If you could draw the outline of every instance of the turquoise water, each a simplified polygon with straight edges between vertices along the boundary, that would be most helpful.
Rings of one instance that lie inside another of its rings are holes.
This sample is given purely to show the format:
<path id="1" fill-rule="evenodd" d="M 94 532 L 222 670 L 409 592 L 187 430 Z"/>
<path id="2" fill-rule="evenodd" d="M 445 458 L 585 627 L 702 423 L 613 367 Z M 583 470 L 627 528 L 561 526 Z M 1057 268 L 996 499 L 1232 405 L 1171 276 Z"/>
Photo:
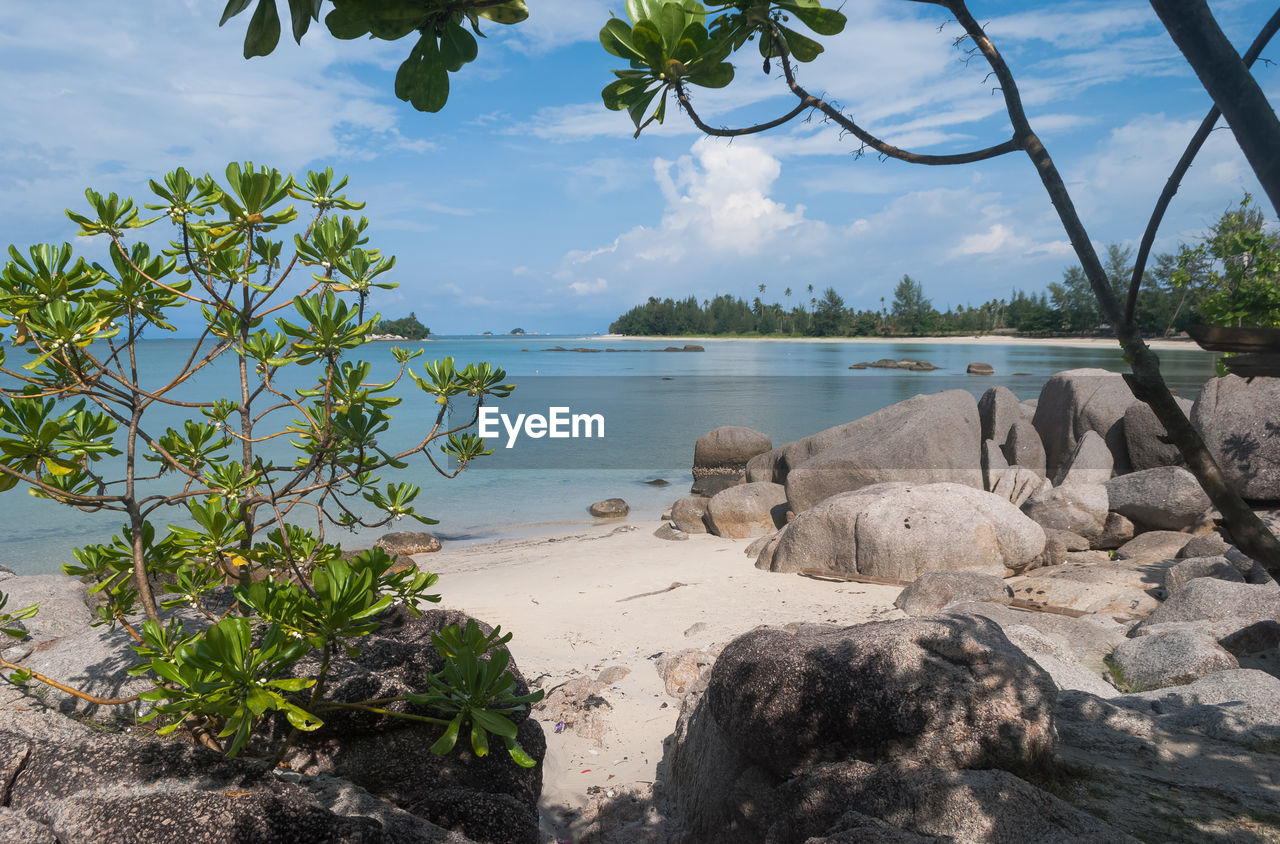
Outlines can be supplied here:
<path id="1" fill-rule="evenodd" d="M 622 352 L 591 354 L 542 351 L 555 345 L 658 351 L 672 342 L 592 338 L 523 336 L 519 337 L 447 337 L 420 344 L 428 358 L 452 356 L 459 362 L 488 361 L 505 368 L 525 402 L 519 409 L 566 403 L 606 418 L 606 438 L 595 444 L 594 456 L 574 461 L 580 451 L 549 451 L 521 463 L 508 459 L 520 448 L 553 444 L 526 440 L 488 465 L 476 464 L 451 481 L 433 474 L 423 460 L 414 463 L 404 476 L 423 486 L 418 511 L 442 522 L 431 530 L 448 542 L 476 542 L 516 535 L 562 530 L 593 521 L 585 509 L 593 501 L 618 495 L 631 503 L 633 519 L 654 519 L 689 487 L 694 440 L 717 425 L 738 424 L 762 430 L 778 444 L 857 417 L 918 393 L 962 387 L 978 395 L 992 384 L 1004 384 L 1022 398 L 1035 397 L 1052 372 L 1089 366 L 1123 372 L 1126 368 L 1118 348 L 958 345 L 918 343 L 821 343 L 769 340 L 701 341 L 705 353 Z M 21 573 L 55 572 L 76 545 L 107 541 L 120 527 L 116 514 L 86 514 L 33 498 L 18 489 L 0 495 L 5 542 L 0 562 Z M 1168 380 L 1180 394 L 1194 398 L 1205 379 L 1213 375 L 1213 356 L 1193 348 L 1160 352 Z M 393 411 L 395 431 L 383 446 L 406 445 L 434 419 L 436 405 L 408 382 L 399 392 L 406 401 Z M 192 341 L 154 340 L 139 344 L 143 381 L 155 384 L 191 353 Z M 236 394 L 233 366 L 221 365 L 201 371 L 186 387 L 185 397 L 203 399 Z M 927 359 L 941 368 L 929 373 L 882 370 L 850 371 L 849 364 L 887 357 Z M 375 376 L 395 373 L 388 344 L 370 344 L 360 356 L 375 364 Z M 332 527 L 328 538 L 354 547 L 369 544 L 378 533 L 354 537 Z M 990 363 L 998 373 L 991 377 L 967 376 L 964 369 L 972 360 Z M 654 478 L 670 482 L 663 488 L 644 483 Z M 576 440 L 555 445 L 576 450 Z M 177 415 L 163 424 L 179 424 Z"/>

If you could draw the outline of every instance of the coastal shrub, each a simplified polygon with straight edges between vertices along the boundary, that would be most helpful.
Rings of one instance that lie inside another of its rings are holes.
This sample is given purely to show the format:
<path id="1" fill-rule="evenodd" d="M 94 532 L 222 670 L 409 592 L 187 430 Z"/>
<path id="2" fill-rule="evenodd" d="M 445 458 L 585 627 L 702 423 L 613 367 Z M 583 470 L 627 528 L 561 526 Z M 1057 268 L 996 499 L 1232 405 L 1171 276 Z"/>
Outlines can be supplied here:
<path id="1" fill-rule="evenodd" d="M 327 169 L 300 179 L 248 162 L 228 165 L 223 182 L 178 169 L 149 184 L 154 200 L 141 208 L 131 199 L 87 190 L 85 209 L 67 211 L 80 236 L 101 242 L 105 261 L 89 262 L 66 244 L 11 248 L 0 276 L 0 373 L 0 490 L 17 489 L 79 511 L 117 513 L 124 523 L 112 542 L 77 548 L 64 573 L 88 580 L 98 600 L 94 624 L 123 628 L 133 640 L 136 673 L 155 681 L 142 695 L 161 734 L 182 730 L 232 756 L 245 749 L 265 717 L 283 713 L 294 731 L 274 753 L 278 762 L 298 731 L 316 730 L 333 707 L 324 695 L 332 656 L 358 654 L 360 640 L 379 630 L 379 614 L 396 603 L 419 615 L 437 576 L 396 562 L 378 547 L 346 556 L 325 530 L 378 527 L 405 518 L 435 524 L 413 508 L 420 487 L 406 482 L 383 483 L 382 473 L 406 468 L 414 457 L 450 478 L 487 452 L 468 421 L 451 422 L 450 404 L 479 405 L 512 392 L 504 371 L 485 362 L 458 366 L 451 358 L 411 365 L 423 352 L 389 347 L 394 377 L 376 380 L 372 363 L 354 358 L 380 318 L 364 311 L 371 290 L 395 286 L 385 280 L 395 261 L 368 245 L 368 219 L 345 214 L 363 208 L 342 193 L 348 181 Z M 535 764 L 516 742 L 512 716 L 541 695 L 517 695 L 505 646 L 511 634 L 448 626 L 432 638 L 445 667 L 422 688 L 397 698 L 340 704 L 439 725 L 435 753 L 450 752 L 465 730 L 474 753 L 484 756 L 494 735 L 519 765 Z M 402 400 L 393 392 L 406 377 L 434 401 L 420 439 L 392 448 L 390 411 Z M 139 343 L 178 326 L 196 326 L 199 339 L 158 352 Z M 0 594 L 0 631 L 18 637 L 36 607 L 9 608 Z M 12 683 L 58 682 L 0 659 Z M 232 372 L 230 395 L 209 395 L 213 367 Z M 289 668 L 313 653 L 320 668 L 310 676 L 291 676 Z M 200 632 L 168 611 L 192 609 L 209 622 Z M 134 236 L 162 229 L 171 240 L 157 247 Z M 60 686 L 97 704 L 126 704 L 138 699 L 103 700 Z"/>

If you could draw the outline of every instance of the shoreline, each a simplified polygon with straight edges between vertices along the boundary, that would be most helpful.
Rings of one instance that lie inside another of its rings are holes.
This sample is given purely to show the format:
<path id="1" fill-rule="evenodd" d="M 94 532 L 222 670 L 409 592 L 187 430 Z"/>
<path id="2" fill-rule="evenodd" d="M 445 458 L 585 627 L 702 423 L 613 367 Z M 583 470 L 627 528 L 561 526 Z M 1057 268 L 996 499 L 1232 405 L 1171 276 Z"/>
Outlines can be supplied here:
<path id="1" fill-rule="evenodd" d="M 770 337 L 629 335 L 607 334 L 581 338 L 581 341 L 613 341 L 627 340 L 700 343 L 747 342 L 793 342 L 823 344 L 873 345 L 954 345 L 1086 348 L 1111 348 L 1122 351 L 1116 338 L 1053 337 L 1047 338 L 992 335 L 889 338 L 864 336 L 854 337 Z M 1162 338 L 1146 340 L 1147 345 L 1154 350 L 1192 350 L 1212 354 L 1202 349 L 1192 339 Z"/>

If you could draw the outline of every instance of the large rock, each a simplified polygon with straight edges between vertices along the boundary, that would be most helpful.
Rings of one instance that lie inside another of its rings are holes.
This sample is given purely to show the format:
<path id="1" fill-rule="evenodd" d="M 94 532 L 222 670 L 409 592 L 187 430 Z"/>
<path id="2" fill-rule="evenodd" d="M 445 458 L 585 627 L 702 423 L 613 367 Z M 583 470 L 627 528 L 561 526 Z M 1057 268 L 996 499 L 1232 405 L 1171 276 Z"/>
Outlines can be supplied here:
<path id="1" fill-rule="evenodd" d="M 1163 585 L 1164 571 L 1173 564 L 1144 564 L 1128 562 L 1068 563 L 1062 565 L 1034 570 L 1028 574 L 1008 579 L 1015 598 L 1086 612 L 1141 617 L 1155 610 L 1164 596 Z"/>
<path id="2" fill-rule="evenodd" d="M 1138 535 L 1118 547 L 1115 553 L 1116 559 L 1140 562 L 1153 562 L 1175 559 L 1177 554 L 1191 538 L 1188 534 L 1177 531 L 1161 530 L 1152 530 Z"/>
<path id="3" fill-rule="evenodd" d="M 37 615 L 24 621 L 31 643 L 49 642 L 86 628 L 93 619 L 86 585 L 75 578 L 57 574 L 12 577 L 4 582 L 3 591 L 8 597 L 5 610 L 12 611 L 34 604 L 41 605 Z M 9 641 L 6 636 L 0 647 L 8 647 Z"/>
<path id="4" fill-rule="evenodd" d="M 841 757 L 880 762 L 897 759 L 927 760 L 936 767 L 1018 767 L 1042 763 L 1053 752 L 1052 710 L 1056 692 L 1051 680 L 988 620 L 974 616 L 956 615 L 863 624 L 830 632 L 795 635 L 767 627 L 744 634 L 727 645 L 714 666 L 705 701 L 735 752 L 780 777 L 802 766 Z"/>
<path id="5" fill-rule="evenodd" d="M 828 826 L 796 828 L 844 802 L 826 824 L 853 807 L 838 797 L 820 807 L 793 790 L 793 784 L 840 764 L 869 765 L 890 761 L 925 760 L 935 768 L 1006 766 L 1020 769 L 1043 763 L 1052 751 L 1053 736 L 1050 712 L 1055 694 L 1051 681 L 989 621 L 970 616 L 952 615 L 796 633 L 762 627 L 732 641 L 716 661 L 706 695 L 686 701 L 667 753 L 667 792 L 698 842 L 798 841 Z"/>
<path id="6" fill-rule="evenodd" d="M 942 483 L 921 485 L 884 484 L 838 495 L 799 515 L 785 529 L 771 552 L 767 548 L 756 565 L 774 571 L 813 569 L 858 573 L 905 582 L 913 581 L 923 572 L 941 570 L 967 570 L 1002 576 L 1007 569 L 1021 569 L 1045 549 L 1044 531 L 1008 502 L 998 496 L 958 484 Z"/>
<path id="7" fill-rule="evenodd" d="M 1164 585 L 1167 594 L 1172 594 L 1192 580 L 1204 577 L 1214 578 L 1231 582 L 1244 583 L 1245 579 L 1241 572 L 1224 557 L 1220 556 L 1198 557 L 1184 559 L 1166 571 Z"/>
<path id="8" fill-rule="evenodd" d="M 744 481 L 747 462 L 757 455 L 769 452 L 773 446 L 768 436 L 752 429 L 739 426 L 722 426 L 703 435 L 696 441 L 692 473 L 694 478 L 692 492 L 697 495 L 710 496 L 724 489 Z"/>
<path id="9" fill-rule="evenodd" d="M 1138 840 L 1003 770 L 940 770 L 915 763 L 897 762 L 877 767 L 859 761 L 832 764 L 807 772 L 785 786 L 778 795 L 779 812 L 769 829 L 768 842 L 779 844 L 861 844 L 879 841 L 980 842 L 1051 842 L 1086 841 L 1101 844 L 1135 844 Z M 870 817 L 913 837 L 879 837 L 881 829 L 863 820 Z"/>
<path id="10" fill-rule="evenodd" d="M 1213 673 L 1188 684 L 1113 698 L 1110 703 L 1147 714 L 1157 715 L 1165 728 L 1193 731 L 1217 740 L 1251 746 L 1275 746 L 1280 740 L 1280 725 L 1274 716 L 1280 709 L 1280 680 L 1264 672 L 1250 669 L 1235 669 Z"/>
<path id="11" fill-rule="evenodd" d="M 707 505 L 705 520 L 708 531 L 718 536 L 733 538 L 749 538 L 772 534 L 786 523 L 787 500 L 786 491 L 782 485 L 770 483 L 750 483 L 727 488 L 711 497 Z"/>
<path id="12" fill-rule="evenodd" d="M 707 505 L 710 499 L 702 496 L 689 496 L 676 501 L 671 507 L 671 520 L 680 531 L 691 534 L 702 534 L 708 532 L 704 519 Z"/>
<path id="13" fill-rule="evenodd" d="M 1055 486 L 1068 486 L 1102 484 L 1112 477 L 1114 466 L 1114 458 L 1100 435 L 1090 430 L 1083 433 L 1070 455 L 1061 465 L 1053 481 Z"/>
<path id="14" fill-rule="evenodd" d="M 459 830 L 476 840 L 534 842 L 538 840 L 537 809 L 546 744 L 540 724 L 520 711 L 509 716 L 517 725 L 517 741 L 539 764 L 530 770 L 514 765 L 499 743 L 488 756 L 475 757 L 464 738 L 453 752 L 440 758 L 429 751 L 439 732 L 437 727 L 389 715 L 379 716 L 357 710 L 338 710 L 326 713 L 324 726 L 297 736 L 284 760 L 298 773 L 338 775 L 440 826 Z M 379 616 L 380 630 L 360 640 L 358 654 L 337 653 L 331 660 L 327 696 L 340 703 L 390 698 L 427 688 L 426 676 L 440 671 L 444 665 L 431 641 L 431 636 L 450 624 L 465 625 L 470 618 L 461 612 L 431 609 L 416 618 L 400 606 Z M 260 751 L 270 753 L 291 730 L 285 720 L 278 716 L 271 720 Z M 315 653 L 291 667 L 290 674 L 313 677 L 319 666 Z M 527 694 L 528 684 L 512 662 L 517 694 Z M 427 714 L 408 703 L 388 703 L 388 709 Z"/>
<path id="15" fill-rule="evenodd" d="M 1236 658 L 1210 636 L 1186 630 L 1179 630 L 1129 639 L 1117 646 L 1112 658 L 1122 680 L 1131 686 L 1125 691 L 1141 691 L 1185 684 L 1215 672 L 1239 668 Z"/>
<path id="16" fill-rule="evenodd" d="M 1047 463 L 1045 450 L 1038 431 L 1028 418 L 1020 417 L 1014 421 L 1002 445 L 1002 450 L 1008 462 L 1012 465 L 1019 465 L 1033 471 L 1042 478 L 1047 475 Z"/>
<path id="17" fill-rule="evenodd" d="M 1099 538 L 1105 531 L 1109 507 L 1109 498 L 1105 487 L 1098 484 L 1062 487 L 1042 487 L 1030 496 L 1022 506 L 1022 511 L 1045 529 L 1069 531 L 1091 540 Z"/>
<path id="18" fill-rule="evenodd" d="M 1230 483 L 1243 498 L 1258 500 L 1280 500 L 1280 414 L 1280 378 L 1259 377 L 1249 380 L 1233 375 L 1207 380 L 1194 406 L 1192 420 Z"/>
<path id="19" fill-rule="evenodd" d="M 1105 483 L 1108 491 L 1110 509 L 1127 517 L 1141 530 L 1184 530 L 1196 524 L 1210 507 L 1211 503 L 1193 474 L 1181 467 L 1167 466 L 1138 471 L 1113 478 Z"/>
<path id="20" fill-rule="evenodd" d="M 983 476 L 983 490 L 994 491 L 996 484 L 1002 475 L 1011 468 L 1003 454 L 998 444 L 994 439 L 983 440 L 981 456 L 981 468 Z"/>
<path id="21" fill-rule="evenodd" d="M 1008 467 L 996 478 L 991 490 L 995 494 L 1008 501 L 1016 507 L 1021 508 L 1029 499 L 1047 483 L 1044 479 L 1033 471 L 1023 466 L 1015 465 Z"/>
<path id="22" fill-rule="evenodd" d="M 1044 385 L 1037 403 L 1033 421 L 1045 447 L 1048 477 L 1055 477 L 1086 431 L 1094 431 L 1102 437 L 1112 454 L 1116 471 L 1122 473 L 1129 471 L 1130 464 L 1123 432 L 1123 414 L 1136 400 L 1121 375 L 1101 369 L 1078 369 L 1056 373 Z"/>
<path id="23" fill-rule="evenodd" d="M 1185 461 L 1178 449 L 1167 441 L 1167 432 L 1148 405 L 1139 401 L 1129 406 L 1125 411 L 1123 427 L 1126 444 L 1133 469 L 1137 471 L 1165 466 L 1184 466 Z M 1190 418 L 1194 404 L 1192 400 L 1175 396 L 1175 401 L 1186 416 Z"/>
<path id="24" fill-rule="evenodd" d="M 1274 584 L 1234 583 L 1210 577 L 1203 577 L 1190 580 L 1170 596 L 1131 632 L 1130 636 L 1139 635 L 1143 628 L 1162 623 L 1196 621 L 1214 621 L 1237 617 L 1255 620 L 1280 620 L 1280 589 Z"/>
<path id="25" fill-rule="evenodd" d="M 225 758 L 196 745 L 119 735 L 96 735 L 73 742 L 53 742 L 9 732 L 0 732 L 0 767 L 7 772 L 5 800 L 9 817 L 0 827 L 22 828 L 25 841 L 55 840 L 71 844 L 177 841 L 192 844 L 239 841 L 356 843 L 429 842 L 464 844 L 470 840 L 386 803 L 345 782 L 269 773 L 260 761 Z M 518 840 L 496 836 L 488 841 Z"/>
<path id="26" fill-rule="evenodd" d="M 431 553 L 441 550 L 442 544 L 440 540 L 432 534 L 416 531 L 400 531 L 385 534 L 376 541 L 374 546 L 384 550 L 392 557 Z"/>
<path id="27" fill-rule="evenodd" d="M 610 498 L 592 503 L 588 509 L 592 516 L 599 518 L 623 518 L 629 513 L 629 505 L 623 498 Z"/>
<path id="28" fill-rule="evenodd" d="M 833 495 L 884 482 L 936 483 L 947 482 L 983 489 L 980 456 L 981 439 L 976 400 L 964 390 L 953 390 L 931 395 L 919 395 L 890 406 L 845 426 L 843 438 L 797 465 L 788 458 L 791 468 L 786 477 L 787 494 L 793 511 L 798 514 Z"/>
<path id="29" fill-rule="evenodd" d="M 907 614 L 914 617 L 928 615 L 943 609 L 952 603 L 972 601 L 989 601 L 995 603 L 1007 604 L 1012 598 L 1012 592 L 1002 578 L 991 575 L 965 571 L 935 571 L 922 574 L 901 592 L 893 604 Z"/>
<path id="30" fill-rule="evenodd" d="M 993 386 L 984 392 L 978 401 L 981 436 L 983 440 L 994 440 L 1001 444 L 1006 441 L 1013 426 L 1022 416 L 1018 398 L 1011 390 L 1003 386 Z"/>

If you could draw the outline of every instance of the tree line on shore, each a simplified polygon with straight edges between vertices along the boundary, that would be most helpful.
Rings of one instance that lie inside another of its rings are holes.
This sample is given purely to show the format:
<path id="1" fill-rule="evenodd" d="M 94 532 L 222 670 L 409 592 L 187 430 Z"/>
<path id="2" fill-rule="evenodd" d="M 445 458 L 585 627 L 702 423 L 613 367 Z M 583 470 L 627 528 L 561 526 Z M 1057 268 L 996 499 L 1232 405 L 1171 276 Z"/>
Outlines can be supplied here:
<path id="1" fill-rule="evenodd" d="M 693 295 L 681 300 L 652 298 L 626 312 L 610 325 L 610 332 L 633 335 L 745 334 L 799 336 L 842 336 L 974 334 L 1002 330 L 1034 335 L 1105 333 L 1108 327 L 1080 265 L 1065 269 L 1062 279 L 1038 293 L 1014 289 L 1009 296 L 976 305 L 958 305 L 939 312 L 921 283 L 904 274 L 888 302 L 882 296 L 879 309 L 850 309 L 834 286 L 817 293 L 812 283 L 799 290 L 783 289 L 784 303 L 766 303 L 763 297 L 769 287 L 762 283 L 752 301 L 724 294 L 700 302 Z M 1159 254 L 1144 277 L 1134 314 L 1142 333 L 1152 336 L 1174 335 L 1199 322 L 1260 327 L 1280 326 L 1280 235 L 1268 230 L 1265 218 L 1247 195 L 1238 207 L 1225 213 L 1199 244 L 1181 245 L 1176 253 Z M 1124 299 L 1133 271 L 1133 249 L 1112 243 L 1107 250 L 1105 270 L 1117 297 Z"/>

